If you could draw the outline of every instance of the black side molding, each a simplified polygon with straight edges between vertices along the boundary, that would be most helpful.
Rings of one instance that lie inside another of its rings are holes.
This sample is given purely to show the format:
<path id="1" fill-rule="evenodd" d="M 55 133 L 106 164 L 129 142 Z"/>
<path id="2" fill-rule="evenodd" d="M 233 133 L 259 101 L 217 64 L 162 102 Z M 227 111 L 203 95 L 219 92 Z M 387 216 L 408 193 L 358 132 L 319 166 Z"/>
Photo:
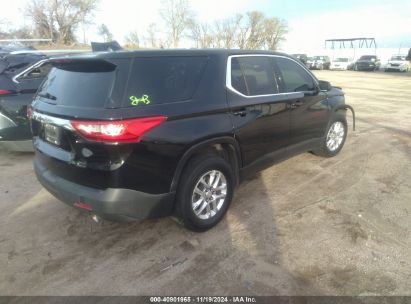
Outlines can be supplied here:
<path id="1" fill-rule="evenodd" d="M 355 116 L 355 112 L 352 106 L 344 104 L 338 106 L 333 110 L 337 111 L 341 109 L 349 109 L 351 111 L 353 119 L 353 131 L 355 131 L 355 121 L 356 123 Z"/>

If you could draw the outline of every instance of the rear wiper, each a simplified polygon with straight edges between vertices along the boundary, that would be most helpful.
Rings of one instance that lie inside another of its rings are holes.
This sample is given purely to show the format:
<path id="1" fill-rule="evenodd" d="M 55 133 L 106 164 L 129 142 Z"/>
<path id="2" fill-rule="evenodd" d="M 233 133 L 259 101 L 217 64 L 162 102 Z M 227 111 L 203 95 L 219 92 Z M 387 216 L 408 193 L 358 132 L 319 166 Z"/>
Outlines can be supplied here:
<path id="1" fill-rule="evenodd" d="M 53 100 L 57 100 L 57 97 L 47 92 L 45 93 L 38 93 L 37 95 L 44 98 Z"/>

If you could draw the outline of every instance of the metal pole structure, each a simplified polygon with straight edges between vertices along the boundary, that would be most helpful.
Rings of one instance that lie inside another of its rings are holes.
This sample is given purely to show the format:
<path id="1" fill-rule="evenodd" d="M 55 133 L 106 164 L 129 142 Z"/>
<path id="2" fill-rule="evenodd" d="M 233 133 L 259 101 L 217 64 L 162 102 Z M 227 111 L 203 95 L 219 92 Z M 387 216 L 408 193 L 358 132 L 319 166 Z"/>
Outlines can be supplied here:
<path id="1" fill-rule="evenodd" d="M 353 55 L 355 59 L 356 53 L 356 49 L 359 48 L 370 48 L 374 46 L 374 50 L 375 56 L 377 53 L 377 45 L 375 39 L 375 38 L 348 38 L 344 39 L 329 39 L 325 40 L 325 45 L 327 49 L 328 43 L 332 44 L 331 45 L 331 49 L 332 48 L 334 53 L 335 43 L 337 42 L 339 43 L 339 47 L 340 49 L 344 49 L 347 47 L 353 49 Z M 346 47 L 345 42 L 349 42 L 349 43 Z"/>

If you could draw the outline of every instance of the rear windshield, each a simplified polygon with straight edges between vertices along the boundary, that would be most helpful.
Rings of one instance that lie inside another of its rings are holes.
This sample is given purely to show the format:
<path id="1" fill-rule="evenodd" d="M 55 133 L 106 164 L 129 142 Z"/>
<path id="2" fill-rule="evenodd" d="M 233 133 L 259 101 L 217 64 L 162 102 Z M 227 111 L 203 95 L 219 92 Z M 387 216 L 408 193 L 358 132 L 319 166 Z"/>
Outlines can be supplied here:
<path id="1" fill-rule="evenodd" d="M 364 55 L 366 56 L 362 56 L 361 55 L 360 60 L 369 60 L 376 59 L 376 56 Z"/>
<path id="2" fill-rule="evenodd" d="M 406 56 L 393 56 L 392 55 L 391 60 L 404 61 L 406 60 Z"/>
<path id="3" fill-rule="evenodd" d="M 335 62 L 347 62 L 350 60 L 347 58 L 339 58 L 335 59 Z"/>
<path id="4" fill-rule="evenodd" d="M 42 98 L 43 101 L 54 104 L 74 107 L 97 108 L 105 107 L 107 101 L 110 96 L 115 78 L 115 65 L 106 63 L 90 62 L 84 63 L 78 63 L 73 64 L 67 63 L 57 64 L 53 67 L 37 93 L 37 97 Z"/>
<path id="5" fill-rule="evenodd" d="M 133 64 L 123 105 L 124 107 L 133 106 L 139 106 L 168 103 L 187 100 L 192 98 L 198 86 L 204 71 L 205 66 L 207 62 L 207 57 L 203 56 L 166 56 L 162 57 L 135 58 Z"/>

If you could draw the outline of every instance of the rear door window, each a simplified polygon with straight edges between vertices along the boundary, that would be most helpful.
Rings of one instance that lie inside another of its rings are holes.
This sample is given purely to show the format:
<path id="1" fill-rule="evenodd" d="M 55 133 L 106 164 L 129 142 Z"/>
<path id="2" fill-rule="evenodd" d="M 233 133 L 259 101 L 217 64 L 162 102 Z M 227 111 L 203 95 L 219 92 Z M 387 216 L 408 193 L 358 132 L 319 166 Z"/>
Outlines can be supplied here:
<path id="1" fill-rule="evenodd" d="M 135 58 L 128 83 L 127 93 L 124 102 L 124 106 L 135 106 L 143 104 L 147 105 L 169 103 L 192 99 L 199 84 L 208 60 L 207 56 L 159 56 L 157 57 L 147 57 Z"/>
<path id="2" fill-rule="evenodd" d="M 315 83 L 313 79 L 306 70 L 303 69 L 299 64 L 294 61 L 290 59 L 279 57 L 274 58 L 275 62 L 276 62 L 280 72 L 281 81 L 283 85 L 283 92 L 298 92 L 311 91 L 315 89 Z"/>
<path id="3" fill-rule="evenodd" d="M 249 96 L 268 95 L 278 93 L 278 88 L 275 80 L 275 76 L 273 66 L 269 56 L 245 56 L 243 57 L 235 57 L 231 59 L 231 86 L 237 91 L 244 95 Z"/>

